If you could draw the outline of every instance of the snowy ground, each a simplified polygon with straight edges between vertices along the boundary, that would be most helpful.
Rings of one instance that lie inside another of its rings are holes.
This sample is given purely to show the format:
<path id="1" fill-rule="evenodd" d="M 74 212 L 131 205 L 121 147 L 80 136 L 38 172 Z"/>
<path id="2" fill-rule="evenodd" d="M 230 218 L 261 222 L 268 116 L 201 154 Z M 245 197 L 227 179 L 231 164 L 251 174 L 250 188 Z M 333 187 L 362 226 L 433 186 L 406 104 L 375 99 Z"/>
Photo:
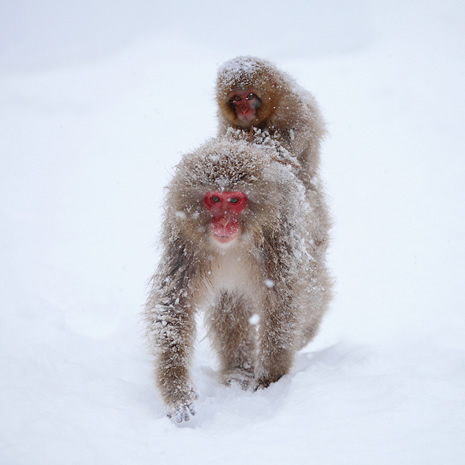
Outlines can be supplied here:
<path id="1" fill-rule="evenodd" d="M 19 0 L 0 5 L 0 240 L 2 292 L 0 298 L 0 459 L 1 465 L 102 464 L 225 464 L 276 463 L 332 465 L 465 464 L 465 290 L 463 285 L 465 257 L 465 138 L 465 4 L 461 1 L 238 1 L 233 4 L 215 1 L 67 2 Z M 152 383 L 150 360 L 143 342 L 140 314 L 158 255 L 155 245 L 160 223 L 163 188 L 182 154 L 216 133 L 213 88 L 217 65 L 238 54 L 255 54 L 273 61 L 315 94 L 329 124 L 330 135 L 323 149 L 323 173 L 335 222 L 330 260 L 338 291 L 318 338 L 300 353 L 292 373 L 265 391 L 253 393 L 222 387 L 215 379 L 215 358 L 206 340 L 199 341 L 193 374 L 201 394 L 195 419 L 181 428 L 168 421 Z"/>

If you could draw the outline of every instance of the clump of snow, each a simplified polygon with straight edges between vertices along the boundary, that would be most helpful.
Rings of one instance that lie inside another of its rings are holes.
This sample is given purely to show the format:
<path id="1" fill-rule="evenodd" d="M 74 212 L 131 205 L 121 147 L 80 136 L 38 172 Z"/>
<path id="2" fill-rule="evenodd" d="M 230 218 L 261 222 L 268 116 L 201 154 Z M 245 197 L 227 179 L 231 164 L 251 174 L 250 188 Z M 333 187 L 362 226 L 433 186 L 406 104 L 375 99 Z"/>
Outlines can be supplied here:
<path id="1" fill-rule="evenodd" d="M 250 324 L 254 325 L 258 325 L 260 321 L 260 315 L 256 314 L 252 315 L 248 320 Z"/>

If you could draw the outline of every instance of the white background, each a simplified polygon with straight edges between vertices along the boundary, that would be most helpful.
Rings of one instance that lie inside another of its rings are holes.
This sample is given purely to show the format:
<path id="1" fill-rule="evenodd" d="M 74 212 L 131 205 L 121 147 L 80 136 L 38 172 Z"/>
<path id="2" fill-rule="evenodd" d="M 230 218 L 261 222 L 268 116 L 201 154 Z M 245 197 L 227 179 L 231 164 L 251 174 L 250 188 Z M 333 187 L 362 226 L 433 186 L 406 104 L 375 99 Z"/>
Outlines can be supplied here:
<path id="1" fill-rule="evenodd" d="M 106 464 L 199 464 L 438 465 L 459 465 L 465 462 L 465 285 L 465 158 L 465 2 L 457 1 L 372 0 L 286 1 L 92 1 L 14 0 L 0 5 L 0 309 L 0 461 L 1 465 Z M 140 315 L 159 252 L 156 246 L 163 205 L 163 190 L 181 156 L 216 133 L 214 85 L 218 65 L 239 54 L 253 54 L 273 61 L 314 94 L 328 123 L 329 135 L 323 147 L 322 172 L 334 221 L 329 265 L 336 280 L 336 295 L 317 339 L 298 355 L 293 372 L 265 391 L 250 393 L 217 384 L 216 358 L 200 330 L 193 375 L 201 394 L 195 419 L 180 428 L 169 421 L 153 386 L 151 362 L 144 340 Z"/>

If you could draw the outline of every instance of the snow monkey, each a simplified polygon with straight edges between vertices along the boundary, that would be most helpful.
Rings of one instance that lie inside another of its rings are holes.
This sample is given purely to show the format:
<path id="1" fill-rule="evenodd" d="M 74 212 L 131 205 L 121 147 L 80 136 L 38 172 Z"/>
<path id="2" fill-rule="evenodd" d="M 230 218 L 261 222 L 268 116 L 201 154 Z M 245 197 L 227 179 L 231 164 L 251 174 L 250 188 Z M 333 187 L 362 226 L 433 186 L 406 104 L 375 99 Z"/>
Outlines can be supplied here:
<path id="1" fill-rule="evenodd" d="M 162 236 L 163 251 L 158 268 L 153 277 L 145 312 L 148 337 L 154 352 L 156 381 L 169 416 L 178 422 L 187 421 L 194 412 L 194 402 L 198 397 L 190 372 L 195 334 L 195 316 L 198 309 L 205 309 L 205 322 L 212 345 L 218 353 L 220 380 L 225 384 L 238 383 L 242 388 L 255 390 L 265 388 L 289 372 L 296 352 L 315 335 L 327 306 L 330 284 L 323 254 L 317 252 L 316 238 L 326 234 L 328 223 L 311 204 L 302 180 L 297 176 L 294 167 L 281 158 L 275 147 L 252 143 L 226 135 L 209 141 L 195 151 L 184 156 L 167 188 Z"/>
<path id="2" fill-rule="evenodd" d="M 253 57 L 241 56 L 225 62 L 219 69 L 217 78 L 216 95 L 219 111 L 219 135 L 224 135 L 230 127 L 240 135 L 245 136 L 257 143 L 275 143 L 282 149 L 300 169 L 298 174 L 308 188 L 312 186 L 311 182 L 318 169 L 320 144 L 325 132 L 324 124 L 314 97 L 302 88 L 287 74 L 279 70 L 268 61 Z"/>

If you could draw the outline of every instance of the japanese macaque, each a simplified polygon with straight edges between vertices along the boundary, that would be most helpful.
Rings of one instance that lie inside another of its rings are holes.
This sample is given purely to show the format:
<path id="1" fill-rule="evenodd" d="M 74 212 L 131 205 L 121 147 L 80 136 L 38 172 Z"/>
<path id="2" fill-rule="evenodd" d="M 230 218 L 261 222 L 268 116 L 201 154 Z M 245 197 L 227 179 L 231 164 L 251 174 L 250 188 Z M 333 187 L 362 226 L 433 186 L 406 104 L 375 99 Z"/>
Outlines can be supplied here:
<path id="1" fill-rule="evenodd" d="M 236 131 L 238 137 L 244 137 L 255 143 L 262 143 L 275 145 L 281 157 L 296 166 L 298 175 L 307 188 L 311 188 L 313 178 L 318 170 L 320 145 L 325 132 L 325 127 L 316 102 L 313 96 L 301 87 L 287 74 L 279 70 L 268 61 L 254 57 L 242 56 L 228 61 L 220 67 L 217 78 L 216 95 L 219 108 L 219 135 L 225 134 L 230 128 Z"/>
<path id="2" fill-rule="evenodd" d="M 263 389 L 290 371 L 296 351 L 303 347 L 315 334 L 326 309 L 330 293 L 330 284 L 319 238 L 326 237 L 329 225 L 325 216 L 311 204 L 304 185 L 291 165 L 281 160 L 275 148 L 225 136 L 211 140 L 196 151 L 185 156 L 179 164 L 167 189 L 162 237 L 163 250 L 158 269 L 153 278 L 145 312 L 148 336 L 154 351 L 156 381 L 169 416 L 178 422 L 187 421 L 194 412 L 194 402 L 198 396 L 190 372 L 195 336 L 195 316 L 198 309 L 205 309 L 205 321 L 210 339 L 218 354 L 220 379 L 225 384 L 237 383 L 245 389 Z"/>

